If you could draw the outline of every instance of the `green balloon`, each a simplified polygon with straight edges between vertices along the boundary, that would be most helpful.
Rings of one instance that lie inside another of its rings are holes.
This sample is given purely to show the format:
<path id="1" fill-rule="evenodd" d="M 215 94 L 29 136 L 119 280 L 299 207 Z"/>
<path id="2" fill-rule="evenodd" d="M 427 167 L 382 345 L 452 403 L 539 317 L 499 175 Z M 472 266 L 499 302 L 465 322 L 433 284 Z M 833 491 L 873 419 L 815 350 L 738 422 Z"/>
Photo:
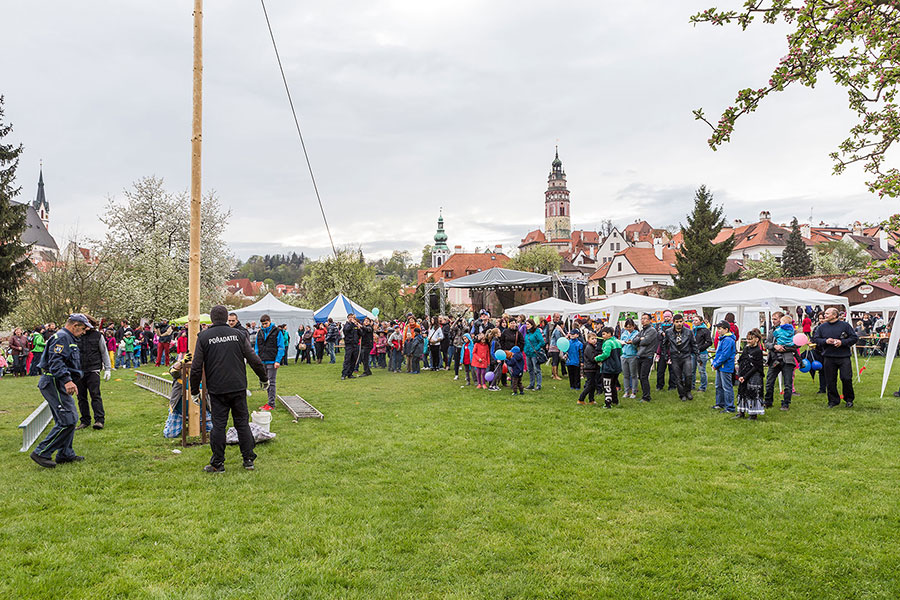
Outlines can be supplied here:
<path id="1" fill-rule="evenodd" d="M 562 352 L 567 352 L 570 346 L 570 340 L 567 338 L 559 338 L 556 343 L 557 348 Z"/>

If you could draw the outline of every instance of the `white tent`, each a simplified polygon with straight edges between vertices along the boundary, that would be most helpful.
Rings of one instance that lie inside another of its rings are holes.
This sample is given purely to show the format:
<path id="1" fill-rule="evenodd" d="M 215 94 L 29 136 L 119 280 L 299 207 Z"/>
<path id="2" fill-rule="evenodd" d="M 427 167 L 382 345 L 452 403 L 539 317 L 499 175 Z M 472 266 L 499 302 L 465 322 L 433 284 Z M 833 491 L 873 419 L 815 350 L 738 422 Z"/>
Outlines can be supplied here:
<path id="1" fill-rule="evenodd" d="M 771 312 L 781 307 L 792 307 L 812 305 L 839 305 L 844 307 L 849 318 L 850 310 L 849 302 L 846 297 L 827 294 L 814 290 L 785 285 L 755 278 L 707 292 L 681 298 L 670 302 L 669 307 L 673 309 L 737 307 L 737 322 L 743 324 L 746 312 L 761 307 L 767 312 L 767 323 L 771 323 Z M 859 379 L 858 359 L 857 357 L 857 373 Z M 854 345 L 854 355 L 856 358 L 856 349 Z"/>
<path id="2" fill-rule="evenodd" d="M 614 295 L 602 300 L 578 306 L 574 309 L 565 311 L 564 317 L 568 318 L 575 315 L 598 315 L 607 312 L 610 316 L 609 322 L 613 327 L 617 323 L 621 312 L 646 312 L 663 310 L 670 307 L 667 300 L 636 294 L 624 293 L 618 295 Z"/>
<path id="3" fill-rule="evenodd" d="M 877 311 L 881 312 L 886 323 L 888 320 L 888 313 L 900 311 L 900 296 L 893 296 L 860 304 L 853 306 L 851 310 L 867 312 Z M 900 341 L 900 328 L 895 317 L 894 326 L 891 328 L 884 368 L 881 392 L 883 398 L 893 361 L 897 353 L 898 341 Z"/>
<path id="4" fill-rule="evenodd" d="M 513 315 L 523 315 L 527 316 L 542 315 L 550 315 L 556 313 L 563 314 L 570 310 L 576 310 L 585 305 L 581 305 L 557 298 L 547 298 L 527 304 L 505 310 L 504 312 Z"/>
<path id="5" fill-rule="evenodd" d="M 768 317 L 769 309 L 762 307 L 744 307 L 743 320 L 736 323 L 740 332 L 746 332 L 754 328 L 760 327 L 760 321 Z M 733 306 L 717 307 L 713 312 L 712 324 L 722 321 L 729 312 L 736 315 L 738 312 L 738 308 Z M 766 322 L 766 331 L 768 331 L 768 322 Z"/>
<path id="6" fill-rule="evenodd" d="M 361 320 L 367 317 L 373 321 L 377 321 L 375 315 L 362 307 L 345 296 L 341 292 L 338 295 L 315 312 L 315 320 L 320 323 L 326 322 L 330 318 L 337 322 L 341 322 L 346 321 L 349 314 L 355 314 L 358 319 Z"/>
<path id="7" fill-rule="evenodd" d="M 316 325 L 313 311 L 292 306 L 280 301 L 269 292 L 263 299 L 245 308 L 233 311 L 241 322 L 258 321 L 263 314 L 268 314 L 274 325 L 286 324 L 291 339 L 289 349 L 293 347 L 298 341 L 296 332 L 299 326 Z"/>

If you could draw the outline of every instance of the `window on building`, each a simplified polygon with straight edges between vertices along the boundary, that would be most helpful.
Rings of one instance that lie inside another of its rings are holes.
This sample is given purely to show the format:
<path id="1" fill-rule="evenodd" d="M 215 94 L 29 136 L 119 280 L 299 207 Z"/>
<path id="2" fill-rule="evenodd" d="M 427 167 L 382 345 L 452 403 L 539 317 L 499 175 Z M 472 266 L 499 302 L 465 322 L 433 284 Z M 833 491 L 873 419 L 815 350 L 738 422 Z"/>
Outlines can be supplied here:
<path id="1" fill-rule="evenodd" d="M 452 279 L 453 277 L 453 271 L 451 270 L 446 270 L 442 273 L 444 273 L 444 277 L 448 279 Z"/>
<path id="2" fill-rule="evenodd" d="M 617 264 L 617 271 L 620 272 L 622 271 L 622 264 L 621 262 Z"/>
<path id="3" fill-rule="evenodd" d="M 631 289 L 631 283 L 630 281 L 626 281 L 626 290 Z"/>
<path id="4" fill-rule="evenodd" d="M 611 284 L 611 293 L 615 293 L 616 291 L 616 283 L 614 282 L 612 283 Z"/>
<path id="5" fill-rule="evenodd" d="M 560 208 L 560 216 L 565 216 L 565 208 L 566 207 L 562 206 Z"/>

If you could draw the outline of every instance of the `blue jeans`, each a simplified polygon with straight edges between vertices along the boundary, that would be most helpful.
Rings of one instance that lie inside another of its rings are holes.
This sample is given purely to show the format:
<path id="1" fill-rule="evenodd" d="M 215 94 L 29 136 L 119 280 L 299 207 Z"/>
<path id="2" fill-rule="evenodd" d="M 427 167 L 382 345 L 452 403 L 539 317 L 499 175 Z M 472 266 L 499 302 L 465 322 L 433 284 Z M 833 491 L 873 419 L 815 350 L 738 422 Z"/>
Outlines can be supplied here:
<path id="1" fill-rule="evenodd" d="M 715 382 L 716 392 L 716 406 L 723 408 L 728 412 L 735 413 L 733 382 L 733 373 L 729 372 L 727 373 L 717 370 Z"/>
<path id="2" fill-rule="evenodd" d="M 330 364 L 334 364 L 336 362 L 335 347 L 335 342 L 327 342 L 326 345 L 327 352 L 330 358 Z"/>
<path id="3" fill-rule="evenodd" d="M 700 374 L 700 391 L 705 391 L 708 385 L 708 381 L 706 365 L 709 359 L 708 352 L 704 351 L 697 354 L 693 355 L 693 363 L 692 370 L 693 374 L 692 379 L 692 387 L 696 388 L 697 384 L 697 372 L 699 366 Z"/>
<path id="4" fill-rule="evenodd" d="M 526 355 L 527 366 L 530 380 L 529 385 L 529 389 L 535 388 L 539 389 L 542 385 L 542 379 L 541 366 L 536 357 Z"/>

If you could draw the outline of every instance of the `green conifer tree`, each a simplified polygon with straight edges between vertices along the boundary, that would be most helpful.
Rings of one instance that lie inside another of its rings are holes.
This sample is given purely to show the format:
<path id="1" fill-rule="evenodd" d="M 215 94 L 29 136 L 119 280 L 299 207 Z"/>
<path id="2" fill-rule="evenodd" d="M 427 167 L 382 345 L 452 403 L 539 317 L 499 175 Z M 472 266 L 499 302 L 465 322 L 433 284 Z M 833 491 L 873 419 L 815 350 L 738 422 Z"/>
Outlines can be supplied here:
<path id="1" fill-rule="evenodd" d="M 791 224 L 791 232 L 787 240 L 785 249 L 782 256 L 782 269 L 785 277 L 801 277 L 813 274 L 813 263 L 809 250 L 802 238 L 799 225 L 795 216 Z"/>
<path id="2" fill-rule="evenodd" d="M 713 243 L 725 224 L 721 206 L 714 207 L 712 193 L 707 190 L 705 186 L 701 186 L 696 192 L 693 212 L 687 216 L 687 226 L 681 226 L 683 242 L 676 256 L 676 267 L 677 273 L 674 278 L 673 298 L 678 298 L 714 289 L 723 285 L 730 279 L 723 274 L 727 259 L 734 246 L 734 235 L 718 244 Z"/>
<path id="3" fill-rule="evenodd" d="M 21 188 L 15 186 L 15 176 L 23 146 L 3 142 L 13 129 L 12 125 L 4 122 L 4 97 L 0 95 L 0 318 L 9 314 L 17 304 L 18 290 L 30 266 L 28 255 L 29 247 L 22 243 L 22 235 L 26 229 L 26 206 L 12 201 L 21 192 Z"/>

